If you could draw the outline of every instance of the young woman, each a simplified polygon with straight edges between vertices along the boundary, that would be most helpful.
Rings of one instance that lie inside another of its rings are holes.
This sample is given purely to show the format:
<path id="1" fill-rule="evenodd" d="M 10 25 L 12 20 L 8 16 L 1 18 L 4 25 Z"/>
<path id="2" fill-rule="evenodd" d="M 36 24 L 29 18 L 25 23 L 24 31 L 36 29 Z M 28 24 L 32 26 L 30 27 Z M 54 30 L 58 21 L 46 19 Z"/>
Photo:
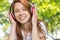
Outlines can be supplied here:
<path id="1" fill-rule="evenodd" d="M 11 3 L 10 11 L 8 17 L 10 21 L 12 26 L 10 32 L 10 36 L 9 34 L 8 40 L 46 40 L 46 36 L 47 32 L 45 25 L 44 27 L 41 27 L 45 24 L 41 21 L 38 21 L 38 17 L 36 9 L 36 7 L 33 7 L 33 10 L 31 10 L 31 6 L 32 7 L 29 2 L 28 0 L 14 0 L 12 4 Z M 12 12 L 11 10 L 12 8 Z M 43 28 L 44 28 L 44 29 L 43 30 Z"/>

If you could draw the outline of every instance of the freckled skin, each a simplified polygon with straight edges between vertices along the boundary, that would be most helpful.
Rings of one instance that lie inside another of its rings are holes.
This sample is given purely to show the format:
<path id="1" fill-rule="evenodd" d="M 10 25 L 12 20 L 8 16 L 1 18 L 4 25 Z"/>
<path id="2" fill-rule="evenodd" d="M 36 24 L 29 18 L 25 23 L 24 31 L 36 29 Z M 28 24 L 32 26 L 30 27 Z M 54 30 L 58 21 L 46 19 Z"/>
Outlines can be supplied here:
<path id="1" fill-rule="evenodd" d="M 24 4 L 17 2 L 19 3 L 15 3 L 14 9 L 14 13 L 17 21 L 19 21 L 21 23 L 26 23 L 30 18 L 30 14 L 27 10 L 23 5 Z"/>

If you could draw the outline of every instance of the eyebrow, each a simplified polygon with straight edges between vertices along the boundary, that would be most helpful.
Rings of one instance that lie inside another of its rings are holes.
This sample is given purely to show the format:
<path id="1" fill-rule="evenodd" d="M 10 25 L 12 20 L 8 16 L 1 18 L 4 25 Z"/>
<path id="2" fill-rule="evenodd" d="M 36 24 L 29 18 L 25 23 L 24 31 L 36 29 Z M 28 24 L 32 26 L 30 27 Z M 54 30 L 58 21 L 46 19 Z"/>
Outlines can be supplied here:
<path id="1" fill-rule="evenodd" d="M 13 11 L 18 10 L 20 9 L 16 9 Z"/>
<path id="2" fill-rule="evenodd" d="M 22 8 L 22 9 L 25 8 L 26 9 L 23 5 Z M 17 10 L 19 10 L 19 8 L 14 9 Z"/>

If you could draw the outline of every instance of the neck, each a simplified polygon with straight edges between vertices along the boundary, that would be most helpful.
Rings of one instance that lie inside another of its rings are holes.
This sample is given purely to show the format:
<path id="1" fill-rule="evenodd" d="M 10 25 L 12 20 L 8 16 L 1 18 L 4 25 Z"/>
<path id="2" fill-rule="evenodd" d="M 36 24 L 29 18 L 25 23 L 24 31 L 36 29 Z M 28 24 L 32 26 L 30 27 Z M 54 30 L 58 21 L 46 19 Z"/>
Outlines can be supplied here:
<path id="1" fill-rule="evenodd" d="M 26 31 L 31 31 L 31 21 L 26 22 L 25 24 L 21 24 L 21 29 L 25 30 Z"/>

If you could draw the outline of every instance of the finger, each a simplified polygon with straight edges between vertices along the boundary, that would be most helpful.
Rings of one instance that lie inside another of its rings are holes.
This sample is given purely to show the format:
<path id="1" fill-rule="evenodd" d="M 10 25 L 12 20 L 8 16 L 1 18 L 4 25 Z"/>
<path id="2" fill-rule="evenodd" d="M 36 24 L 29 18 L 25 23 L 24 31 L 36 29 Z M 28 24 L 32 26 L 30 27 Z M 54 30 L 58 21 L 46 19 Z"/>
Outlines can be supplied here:
<path id="1" fill-rule="evenodd" d="M 8 19 L 11 20 L 12 19 L 11 14 L 10 12 L 8 15 Z"/>
<path id="2" fill-rule="evenodd" d="M 9 12 L 7 16 L 9 23 L 10 21 L 10 13 Z"/>
<path id="3" fill-rule="evenodd" d="M 35 4 L 35 13 L 37 16 L 37 9 Z"/>
<path id="4" fill-rule="evenodd" d="M 36 14 L 37 14 L 37 9 L 35 4 L 34 6 L 33 13 Z"/>
<path id="5" fill-rule="evenodd" d="M 37 13 L 36 9 L 33 9 L 33 16 L 36 17 L 38 16 Z"/>
<path id="6" fill-rule="evenodd" d="M 7 18 L 9 18 L 9 14 L 8 12 Z"/>
<path id="7" fill-rule="evenodd" d="M 12 13 L 10 13 L 10 18 L 13 19 L 12 17 Z"/>
<path id="8" fill-rule="evenodd" d="M 34 7 L 34 5 L 32 5 L 31 9 L 31 13 L 33 13 Z"/>
<path id="9" fill-rule="evenodd" d="M 35 14 L 35 9 L 33 9 L 33 14 Z"/>

